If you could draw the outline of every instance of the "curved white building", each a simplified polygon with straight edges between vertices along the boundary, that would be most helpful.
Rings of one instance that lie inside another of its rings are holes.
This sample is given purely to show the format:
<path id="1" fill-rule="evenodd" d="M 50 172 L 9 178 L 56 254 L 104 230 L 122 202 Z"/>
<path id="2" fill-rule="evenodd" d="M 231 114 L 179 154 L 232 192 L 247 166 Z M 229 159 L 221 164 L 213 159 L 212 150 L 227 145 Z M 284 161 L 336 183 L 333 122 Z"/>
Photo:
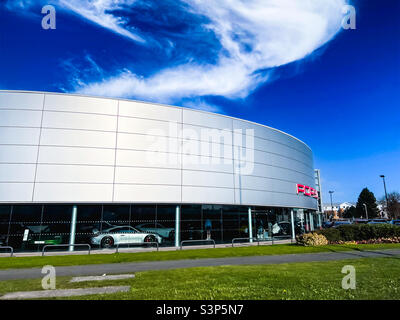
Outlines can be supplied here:
<path id="1" fill-rule="evenodd" d="M 156 229 L 169 228 L 182 234 L 181 239 L 210 239 L 209 226 L 211 220 L 211 236 L 219 241 L 229 241 L 232 236 L 256 236 L 258 229 L 264 238 L 272 235 L 270 219 L 275 216 L 273 224 L 289 221 L 292 212 L 300 218 L 309 213 L 301 223 L 314 222 L 311 213 L 317 209 L 312 151 L 306 144 L 294 137 L 273 128 L 243 120 L 196 110 L 135 101 L 38 92 L 0 91 L 0 231 L 5 245 L 25 232 L 38 238 L 49 238 L 55 224 L 68 224 L 62 234 L 55 243 L 74 243 L 79 233 L 69 227 L 83 226 L 83 220 L 99 223 L 99 229 L 89 225 L 82 234 L 90 236 L 92 229 L 101 230 L 111 227 L 128 225 L 135 227 L 155 223 L 152 232 L 157 233 Z M 226 219 L 234 210 L 235 232 L 224 238 L 224 221 L 231 225 L 232 219 Z M 243 229 L 241 215 L 248 217 L 254 222 L 248 225 L 247 232 Z M 173 219 L 157 219 L 165 209 Z M 24 240 L 16 246 L 27 250 L 29 240 Z M 29 242 L 39 246 L 50 239 Z M 205 211 L 221 213 L 207 218 Z M 116 221 L 118 209 L 126 212 Z M 25 224 L 20 230 L 14 226 L 19 223 Z M 259 226 L 257 218 L 266 220 Z M 113 218 L 106 218 L 108 210 Z M 26 221 L 29 216 L 36 216 L 30 221 Z M 72 229 L 75 239 L 70 239 Z M 145 210 L 152 211 L 146 217 Z M 96 214 L 84 213 L 95 210 Z"/>

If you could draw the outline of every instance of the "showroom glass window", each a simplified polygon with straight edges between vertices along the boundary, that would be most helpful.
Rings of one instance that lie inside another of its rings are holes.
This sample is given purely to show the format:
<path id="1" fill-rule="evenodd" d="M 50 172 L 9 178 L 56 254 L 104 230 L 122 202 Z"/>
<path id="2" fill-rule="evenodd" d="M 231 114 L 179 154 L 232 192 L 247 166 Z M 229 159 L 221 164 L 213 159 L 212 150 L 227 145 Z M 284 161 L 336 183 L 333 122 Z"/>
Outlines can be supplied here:
<path id="1" fill-rule="evenodd" d="M 222 227 L 223 231 L 222 233 L 224 242 L 231 242 L 233 238 L 237 238 L 241 237 L 240 224 L 240 211 L 241 211 L 240 207 L 234 206 L 224 206 L 222 209 Z"/>
<path id="2" fill-rule="evenodd" d="M 202 211 L 201 205 L 181 205 L 181 240 L 194 240 L 207 239 L 203 235 Z"/>
<path id="3" fill-rule="evenodd" d="M 156 205 L 146 205 L 136 204 L 131 206 L 131 226 L 136 228 L 141 225 L 145 223 L 149 223 L 155 226 L 156 220 Z"/>
<path id="4" fill-rule="evenodd" d="M 11 245 L 15 250 L 30 251 L 38 250 L 40 238 L 42 227 L 41 223 L 43 207 L 42 205 L 13 205 L 11 217 L 9 240 L 9 245 Z"/>
<path id="5" fill-rule="evenodd" d="M 203 233 L 203 239 L 207 239 L 208 230 L 210 229 L 211 238 L 217 242 L 222 244 L 223 240 L 222 217 L 222 206 L 218 205 L 202 205 L 203 219 L 203 226 L 205 231 Z"/>
<path id="6" fill-rule="evenodd" d="M 130 226 L 131 206 L 129 205 L 104 205 L 102 218 L 101 225 L 101 231 L 106 233 L 108 229 L 118 226 Z"/>
<path id="7" fill-rule="evenodd" d="M 8 205 L 0 205 L 0 246 L 4 246 L 8 245 L 8 240 L 9 226 L 11 214 L 11 209 L 12 207 Z"/>
<path id="8" fill-rule="evenodd" d="M 69 244 L 72 212 L 72 205 L 44 205 L 43 211 L 42 222 L 42 231 L 40 239 L 42 245 L 50 245 L 65 244 Z"/>
<path id="9" fill-rule="evenodd" d="M 166 246 L 173 246 L 175 241 L 175 223 L 176 205 L 157 205 L 156 218 L 156 225 L 155 229 L 153 229 L 156 233 L 162 237 L 162 244 Z"/>
<path id="10" fill-rule="evenodd" d="M 79 244 L 84 243 L 90 243 L 92 237 L 100 231 L 101 227 L 102 212 L 103 206 L 101 205 L 77 205 L 77 217 L 76 228 L 75 243 Z"/>

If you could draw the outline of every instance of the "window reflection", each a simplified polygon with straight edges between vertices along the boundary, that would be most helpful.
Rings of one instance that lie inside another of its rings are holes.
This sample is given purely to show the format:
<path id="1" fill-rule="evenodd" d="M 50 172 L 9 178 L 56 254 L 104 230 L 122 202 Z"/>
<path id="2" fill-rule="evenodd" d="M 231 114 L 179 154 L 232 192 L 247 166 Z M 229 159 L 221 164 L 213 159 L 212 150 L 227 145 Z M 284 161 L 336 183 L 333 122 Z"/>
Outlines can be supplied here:
<path id="1" fill-rule="evenodd" d="M 9 245 L 15 248 L 19 248 L 26 251 L 36 250 L 40 244 L 40 236 L 43 228 L 41 224 L 43 206 L 39 205 L 14 205 L 12 210 L 10 228 L 9 241 Z"/>
<path id="2" fill-rule="evenodd" d="M 202 209 L 201 205 L 182 205 L 181 208 L 181 240 L 198 240 L 203 239 L 203 234 L 202 213 Z"/>
<path id="3" fill-rule="evenodd" d="M 40 245 L 48 245 L 67 244 L 69 243 L 71 222 L 72 206 L 70 205 L 45 205 L 43 209 L 42 224 L 42 230 L 39 242 Z"/>
<path id="4" fill-rule="evenodd" d="M 120 204 L 93 205 L 85 204 L 77 205 L 77 215 L 75 229 L 75 238 L 70 234 L 73 208 L 73 204 L 19 205 L 0 205 L 0 245 L 11 245 L 16 251 L 21 250 L 25 251 L 40 250 L 46 245 L 68 244 L 73 240 L 78 244 L 89 244 L 95 249 L 114 247 L 118 245 L 130 247 L 146 246 L 146 242 L 158 242 L 160 246 L 175 246 L 175 225 L 176 205 L 164 204 Z M 228 205 L 192 205 L 186 204 L 180 206 L 180 240 L 201 240 L 212 239 L 218 243 L 229 243 L 235 238 L 246 238 L 250 237 L 248 207 Z M 290 238 L 292 230 L 290 211 L 293 209 L 295 233 L 299 234 L 320 227 L 320 216 L 311 210 L 263 207 L 252 207 L 251 221 L 253 238 L 260 240 L 270 240 L 274 237 Z M 57 250 L 68 250 L 67 246 Z"/>
<path id="5" fill-rule="evenodd" d="M 75 239 L 75 243 L 79 244 L 86 243 L 90 243 L 93 235 L 101 230 L 101 222 L 102 212 L 103 206 L 99 205 L 78 205 L 77 210 L 76 232 Z"/>

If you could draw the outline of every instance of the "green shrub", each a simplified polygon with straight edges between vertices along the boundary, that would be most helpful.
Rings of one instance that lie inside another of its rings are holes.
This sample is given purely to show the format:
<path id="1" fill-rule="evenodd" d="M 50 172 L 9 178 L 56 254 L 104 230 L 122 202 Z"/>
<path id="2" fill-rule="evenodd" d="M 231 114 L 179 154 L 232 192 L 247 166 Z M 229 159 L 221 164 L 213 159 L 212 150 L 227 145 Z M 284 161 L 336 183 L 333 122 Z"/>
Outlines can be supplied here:
<path id="1" fill-rule="evenodd" d="M 329 242 L 333 243 L 343 241 L 364 241 L 374 239 L 400 237 L 400 226 L 397 226 L 389 224 L 357 224 L 353 225 L 342 225 L 336 228 L 324 229 L 316 232 L 325 236 Z"/>
<path id="2" fill-rule="evenodd" d="M 339 232 L 340 233 L 340 237 L 339 235 L 341 241 L 355 241 L 358 234 L 358 226 L 360 225 L 343 225 L 336 228 Z"/>
<path id="3" fill-rule="evenodd" d="M 396 237 L 400 236 L 400 227 L 398 226 L 386 224 L 381 224 L 383 225 L 376 225 L 376 238 L 389 238 Z"/>
<path id="4" fill-rule="evenodd" d="M 340 231 L 336 228 L 329 228 L 327 229 L 323 229 L 316 232 L 323 235 L 324 235 L 329 242 L 336 242 L 341 241 L 341 236 Z"/>

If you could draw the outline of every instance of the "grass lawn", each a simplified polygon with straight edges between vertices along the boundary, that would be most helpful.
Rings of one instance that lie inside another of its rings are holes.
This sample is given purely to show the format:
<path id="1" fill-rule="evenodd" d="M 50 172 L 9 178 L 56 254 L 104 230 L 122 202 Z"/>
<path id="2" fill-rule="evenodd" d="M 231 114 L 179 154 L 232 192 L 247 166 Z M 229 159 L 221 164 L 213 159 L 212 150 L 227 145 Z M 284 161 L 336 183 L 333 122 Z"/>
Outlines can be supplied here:
<path id="1" fill-rule="evenodd" d="M 134 279 L 114 281 L 108 281 L 68 284 L 69 277 L 57 278 L 57 289 L 67 288 L 90 287 L 112 285 L 131 285 L 131 292 L 81 297 L 75 297 L 70 299 L 146 299 L 154 300 L 163 299 L 167 300 L 182 299 L 206 300 L 231 299 L 325 299 L 400 299 L 400 257 L 388 258 L 366 258 L 351 260 L 271 265 L 207 267 L 161 271 L 138 272 Z M 41 290 L 41 279 L 34 280 L 16 280 L 0 282 L 0 294 L 16 291 Z M 356 289 L 343 290 L 341 286 L 341 282 L 344 276 L 341 272 L 343 265 L 353 265 L 356 270 Z"/>
<path id="2" fill-rule="evenodd" d="M 212 258 L 233 257 L 267 255 L 292 254 L 327 252 L 333 252 L 353 250 L 371 250 L 400 248 L 400 244 L 382 244 L 360 245 L 331 245 L 316 247 L 305 247 L 292 244 L 283 244 L 281 245 L 255 246 L 228 248 L 223 248 L 199 249 L 193 250 L 187 249 L 175 251 L 146 252 L 140 253 L 95 254 L 89 255 L 73 255 L 40 257 L 22 257 L 0 258 L 0 269 L 41 267 L 44 265 L 62 266 L 96 264 L 132 262 L 190 259 Z"/>

